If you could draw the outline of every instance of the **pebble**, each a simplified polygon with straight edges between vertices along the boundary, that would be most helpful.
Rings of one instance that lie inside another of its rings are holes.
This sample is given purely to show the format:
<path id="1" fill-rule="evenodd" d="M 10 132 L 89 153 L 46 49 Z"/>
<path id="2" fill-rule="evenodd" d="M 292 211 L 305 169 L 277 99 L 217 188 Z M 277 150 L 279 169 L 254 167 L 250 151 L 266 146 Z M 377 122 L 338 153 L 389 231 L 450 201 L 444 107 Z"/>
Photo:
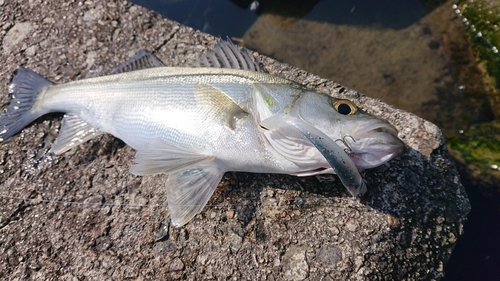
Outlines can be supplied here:
<path id="1" fill-rule="evenodd" d="M 235 212 L 234 210 L 228 210 L 226 213 L 227 218 L 230 219 L 234 218 Z"/>
<path id="2" fill-rule="evenodd" d="M 26 55 L 31 57 L 35 56 L 38 49 L 38 46 L 37 45 L 33 45 L 33 46 L 28 47 L 25 52 Z"/>
<path id="3" fill-rule="evenodd" d="M 101 18 L 102 15 L 104 11 L 102 10 L 104 9 L 91 9 L 84 13 L 83 20 L 87 22 L 91 22 L 96 20 L 100 18 Z"/>
<path id="4" fill-rule="evenodd" d="M 357 227 L 358 227 L 356 223 L 353 221 L 351 220 L 346 223 L 346 227 L 348 230 L 353 232 L 356 231 Z"/>
<path id="5" fill-rule="evenodd" d="M 32 24 L 29 22 L 21 22 L 16 24 L 15 24 L 8 32 L 3 39 L 3 48 L 5 52 L 9 52 L 31 32 L 33 28 Z"/>
<path id="6" fill-rule="evenodd" d="M 170 265 L 169 269 L 171 270 L 169 271 L 180 271 L 184 269 L 184 264 L 180 258 L 175 258 Z"/>
<path id="7" fill-rule="evenodd" d="M 306 260 L 305 251 L 298 246 L 292 245 L 286 251 L 283 257 L 284 269 L 285 270 L 284 275 L 286 280 L 296 280 L 298 281 L 306 279 L 309 273 L 309 266 Z"/>
<path id="8" fill-rule="evenodd" d="M 97 52 L 95 51 L 91 51 L 89 52 L 88 52 L 86 61 L 87 67 L 88 68 L 92 67 L 94 65 L 95 59 L 97 56 Z"/>
<path id="9" fill-rule="evenodd" d="M 340 232 L 339 228 L 335 226 L 333 226 L 330 228 L 330 232 L 331 231 L 333 235 L 338 235 Z"/>
<path id="10" fill-rule="evenodd" d="M 336 264 L 342 260 L 342 250 L 338 247 L 334 245 L 324 245 L 317 251 L 316 255 L 316 259 L 321 265 L 324 269 L 332 270 L 335 268 Z"/>
<path id="11" fill-rule="evenodd" d="M 9 29 L 12 25 L 12 23 L 8 22 L 6 23 L 2 26 L 3 31 L 4 30 L 5 30 Z"/>

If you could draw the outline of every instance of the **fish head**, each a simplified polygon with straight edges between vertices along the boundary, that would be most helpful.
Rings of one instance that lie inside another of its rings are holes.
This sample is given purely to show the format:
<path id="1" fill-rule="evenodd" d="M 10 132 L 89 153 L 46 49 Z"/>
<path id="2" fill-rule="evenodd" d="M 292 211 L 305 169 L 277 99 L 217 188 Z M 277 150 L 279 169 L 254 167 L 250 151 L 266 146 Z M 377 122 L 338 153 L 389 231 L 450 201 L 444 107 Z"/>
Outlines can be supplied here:
<path id="1" fill-rule="evenodd" d="M 365 112 L 359 108 L 351 101 L 344 99 L 337 99 L 323 94 L 319 94 L 315 92 L 308 92 L 300 97 L 295 104 L 291 113 L 297 117 L 302 119 L 320 130 L 336 142 L 339 146 L 344 147 L 346 152 L 358 169 L 366 169 L 376 167 L 402 154 L 405 150 L 405 145 L 397 136 L 398 132 L 396 128 L 385 120 L 374 116 Z"/>

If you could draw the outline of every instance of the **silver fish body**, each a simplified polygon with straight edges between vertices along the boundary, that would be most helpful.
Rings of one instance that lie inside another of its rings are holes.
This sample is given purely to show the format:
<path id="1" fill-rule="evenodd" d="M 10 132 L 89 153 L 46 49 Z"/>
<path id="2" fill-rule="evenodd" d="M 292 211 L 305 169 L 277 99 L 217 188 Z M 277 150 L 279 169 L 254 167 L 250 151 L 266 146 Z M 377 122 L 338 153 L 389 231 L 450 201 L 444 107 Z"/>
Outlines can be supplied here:
<path id="1" fill-rule="evenodd" d="M 178 227 L 186 223 L 203 208 L 226 170 L 262 173 L 282 173 L 302 176 L 334 172 L 338 161 L 348 162 L 344 173 L 353 180 L 353 195 L 358 195 L 367 189 L 356 169 L 375 167 L 399 155 L 405 149 L 394 127 L 385 121 L 365 113 L 349 101 L 337 99 L 304 87 L 292 81 L 268 74 L 254 71 L 222 68 L 155 67 L 76 81 L 60 85 L 53 85 L 32 71 L 20 68 L 10 87 L 12 97 L 11 104 L 0 117 L 0 139 L 6 139 L 40 116 L 50 112 L 66 112 L 57 141 L 53 144 L 52 151 L 59 154 L 101 133 L 109 133 L 122 140 L 137 151 L 135 162 L 130 171 L 138 175 L 164 173 L 170 175 L 166 183 L 168 202 L 173 224 Z M 337 152 L 338 158 L 328 157 L 333 153 L 320 150 L 324 145 Z M 346 153 L 336 143 L 347 144 Z M 285 120 L 295 126 L 287 126 Z"/>
<path id="2" fill-rule="evenodd" d="M 274 91 L 281 93 L 275 97 L 267 96 L 266 99 L 273 98 L 276 111 L 284 110 L 293 105 L 295 95 L 299 95 L 303 89 L 287 80 L 266 74 L 232 69 L 163 67 L 88 79 L 49 87 L 40 94 L 39 106 L 42 111 L 73 113 L 100 131 L 109 133 L 119 138 L 139 152 L 151 142 L 164 142 L 174 146 L 190 148 L 208 156 L 216 155 L 222 169 L 229 171 L 267 172 L 282 173 L 286 171 L 293 173 L 302 171 L 296 164 L 272 153 L 266 146 L 265 141 L 259 132 L 260 119 L 254 103 L 259 90 L 275 95 Z"/>

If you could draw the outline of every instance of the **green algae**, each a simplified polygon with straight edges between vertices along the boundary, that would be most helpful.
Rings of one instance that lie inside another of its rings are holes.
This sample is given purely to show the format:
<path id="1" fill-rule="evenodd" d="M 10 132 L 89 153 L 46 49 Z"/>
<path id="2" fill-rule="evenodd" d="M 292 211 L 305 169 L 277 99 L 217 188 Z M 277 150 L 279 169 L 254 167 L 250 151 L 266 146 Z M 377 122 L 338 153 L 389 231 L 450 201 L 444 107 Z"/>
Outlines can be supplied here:
<path id="1" fill-rule="evenodd" d="M 473 48 L 476 52 L 478 58 L 485 73 L 485 82 L 491 86 L 491 90 L 490 101 L 495 112 L 496 118 L 500 117 L 500 53 L 498 48 L 500 48 L 500 1 L 494 0 L 463 0 L 459 2 L 457 12 L 467 29 Z"/>
<path id="2" fill-rule="evenodd" d="M 488 99 L 496 119 L 490 122 L 471 125 L 464 134 L 447 139 L 449 151 L 456 160 L 458 168 L 466 173 L 461 173 L 479 186 L 486 187 L 488 192 L 495 191 L 500 194 L 500 150 L 500 53 L 498 49 L 500 45 L 500 1 L 494 0 L 461 0 L 454 8 L 467 30 L 468 36 L 477 59 L 479 67 L 482 73 L 484 83 L 488 89 Z"/>
<path id="3" fill-rule="evenodd" d="M 452 155 L 467 172 L 474 182 L 481 184 L 482 186 L 491 187 L 500 193 L 500 186 L 497 185 L 500 183 L 500 122 L 496 122 L 484 123 L 473 126 L 465 133 L 461 136 L 452 138 L 448 140 L 448 146 Z"/>

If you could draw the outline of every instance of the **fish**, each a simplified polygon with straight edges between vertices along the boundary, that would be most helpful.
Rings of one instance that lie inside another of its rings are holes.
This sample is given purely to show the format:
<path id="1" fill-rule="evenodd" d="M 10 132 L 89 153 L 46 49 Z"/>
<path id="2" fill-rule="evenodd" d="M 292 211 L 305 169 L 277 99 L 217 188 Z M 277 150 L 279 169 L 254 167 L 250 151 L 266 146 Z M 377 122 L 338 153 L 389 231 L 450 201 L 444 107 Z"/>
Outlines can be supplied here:
<path id="1" fill-rule="evenodd" d="M 342 183 L 355 198 L 366 194 L 367 186 L 359 171 L 381 165 L 404 153 L 405 145 L 398 137 L 397 129 L 386 121 L 365 112 L 350 100 L 336 98 L 287 79 L 262 71 L 258 62 L 246 49 L 237 47 L 228 40 L 221 40 L 212 50 L 202 55 L 197 61 L 178 67 L 167 67 L 151 53 L 142 51 L 118 66 L 108 75 L 78 80 L 62 84 L 54 84 L 31 70 L 19 66 L 9 86 L 10 103 L 0 115 L 0 142 L 6 141 L 41 116 L 53 112 L 64 113 L 58 136 L 51 146 L 50 152 L 59 155 L 101 134 L 108 133 L 122 140 L 136 151 L 130 173 L 141 176 L 168 174 L 165 186 L 171 222 L 176 227 L 182 227 L 205 207 L 225 172 L 273 173 L 306 176 L 322 174 L 337 174 Z"/>

